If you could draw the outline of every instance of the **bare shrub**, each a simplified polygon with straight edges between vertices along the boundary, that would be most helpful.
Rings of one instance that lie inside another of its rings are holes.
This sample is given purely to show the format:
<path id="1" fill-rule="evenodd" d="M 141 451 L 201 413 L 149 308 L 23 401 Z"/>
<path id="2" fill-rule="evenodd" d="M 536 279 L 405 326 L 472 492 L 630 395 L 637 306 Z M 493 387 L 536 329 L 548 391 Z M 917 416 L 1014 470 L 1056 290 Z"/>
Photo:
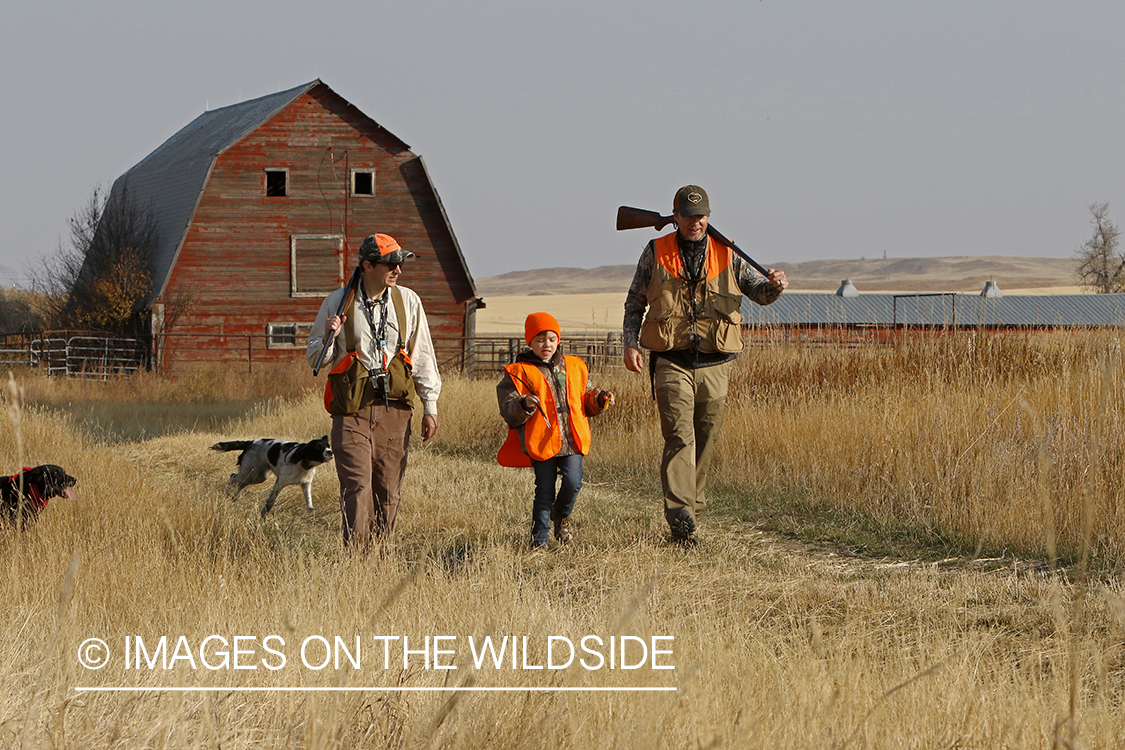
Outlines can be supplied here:
<path id="1" fill-rule="evenodd" d="M 1076 257 L 1079 263 L 1077 275 L 1087 287 L 1098 293 L 1117 293 L 1125 290 L 1125 258 L 1120 251 L 1118 227 L 1108 218 L 1108 203 L 1094 203 L 1089 206 L 1093 235 L 1077 250 Z"/>
<path id="2" fill-rule="evenodd" d="M 151 290 L 152 278 L 150 264 L 157 240 L 155 223 L 150 213 L 134 202 L 127 188 L 112 197 L 98 188 L 70 221 L 70 241 L 44 260 L 42 267 L 32 273 L 32 287 L 41 295 L 43 316 L 50 327 L 59 329 L 100 330 L 134 334 L 143 328 L 142 304 Z"/>

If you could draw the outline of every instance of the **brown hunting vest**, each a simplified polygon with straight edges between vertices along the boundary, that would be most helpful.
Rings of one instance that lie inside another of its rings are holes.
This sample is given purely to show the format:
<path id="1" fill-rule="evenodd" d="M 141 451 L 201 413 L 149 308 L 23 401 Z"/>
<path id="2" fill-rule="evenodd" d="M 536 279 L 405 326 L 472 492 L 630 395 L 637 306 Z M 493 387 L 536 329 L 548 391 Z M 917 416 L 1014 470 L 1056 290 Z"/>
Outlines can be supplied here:
<path id="1" fill-rule="evenodd" d="M 731 267 L 731 250 L 708 237 L 705 279 L 691 284 L 684 277 L 683 261 L 676 239 L 676 231 L 654 240 L 655 262 L 647 292 L 648 310 L 640 332 L 640 344 L 645 348 L 656 351 L 691 350 L 696 341 L 700 353 L 737 353 L 743 349 L 741 331 L 742 316 L 739 310 L 743 296 Z"/>

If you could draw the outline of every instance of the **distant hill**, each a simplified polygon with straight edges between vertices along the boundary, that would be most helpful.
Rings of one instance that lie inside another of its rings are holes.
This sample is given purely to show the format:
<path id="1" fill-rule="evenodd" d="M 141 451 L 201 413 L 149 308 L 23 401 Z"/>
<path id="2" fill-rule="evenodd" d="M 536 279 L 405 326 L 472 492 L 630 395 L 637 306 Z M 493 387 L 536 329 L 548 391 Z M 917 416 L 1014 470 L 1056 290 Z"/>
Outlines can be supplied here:
<path id="1" fill-rule="evenodd" d="M 511 272 L 500 275 L 476 280 L 477 293 L 483 296 L 494 296 L 620 292 L 628 291 L 636 266 L 616 265 L 587 269 L 560 267 Z"/>
<path id="2" fill-rule="evenodd" d="M 979 291 L 987 280 L 995 281 L 1002 290 L 1036 289 L 1046 292 L 1054 288 L 1064 291 L 1076 291 L 1075 260 L 1066 258 L 1016 257 L 1009 256 L 839 260 L 822 260 L 797 263 L 778 263 L 774 266 L 785 271 L 793 291 L 835 291 L 843 279 L 850 279 L 860 292 L 898 291 L 909 292 L 942 291 Z M 636 269 L 631 265 L 616 265 L 585 269 L 561 267 L 512 272 L 476 280 L 477 290 L 481 296 L 537 295 L 626 292 Z"/>

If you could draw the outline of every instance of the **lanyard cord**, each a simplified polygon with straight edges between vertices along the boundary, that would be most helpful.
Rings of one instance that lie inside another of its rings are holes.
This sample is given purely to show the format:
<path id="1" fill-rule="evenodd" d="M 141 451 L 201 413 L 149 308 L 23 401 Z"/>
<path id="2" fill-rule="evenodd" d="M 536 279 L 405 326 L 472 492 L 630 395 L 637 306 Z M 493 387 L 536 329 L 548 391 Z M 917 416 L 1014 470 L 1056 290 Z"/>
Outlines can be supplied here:
<path id="1" fill-rule="evenodd" d="M 678 246 L 684 273 L 682 278 L 688 285 L 690 301 L 689 308 L 689 325 L 690 347 L 694 360 L 698 362 L 700 339 L 696 325 L 699 315 L 699 295 L 700 289 L 705 294 L 706 275 L 705 271 L 708 249 L 706 237 L 703 241 L 703 252 L 697 256 L 693 252 L 692 259 L 698 265 L 697 269 L 689 268 L 688 256 L 683 245 Z M 681 238 L 677 234 L 677 243 Z"/>
<path id="2" fill-rule="evenodd" d="M 362 302 L 362 308 L 370 328 L 377 342 L 378 350 L 378 359 L 381 363 L 381 370 L 386 372 L 387 366 L 386 350 L 387 346 L 386 334 L 388 319 L 388 313 L 386 296 L 389 292 L 389 287 L 382 296 L 374 300 L 369 300 L 365 289 L 361 283 Z M 379 325 L 375 325 L 372 307 L 375 304 L 379 305 L 382 313 Z"/>

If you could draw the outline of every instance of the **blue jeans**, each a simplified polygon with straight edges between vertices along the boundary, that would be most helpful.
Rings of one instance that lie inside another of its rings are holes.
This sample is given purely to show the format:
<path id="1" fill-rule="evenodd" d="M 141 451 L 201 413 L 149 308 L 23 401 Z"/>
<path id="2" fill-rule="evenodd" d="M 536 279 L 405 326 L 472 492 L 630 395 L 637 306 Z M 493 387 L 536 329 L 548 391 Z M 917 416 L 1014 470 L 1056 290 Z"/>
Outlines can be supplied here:
<path id="1" fill-rule="evenodd" d="M 545 544 L 549 541 L 551 520 L 570 516 L 578 493 L 582 486 L 583 468 L 583 455 L 575 454 L 541 461 L 533 461 L 532 466 L 535 477 L 535 488 L 532 519 L 532 543 L 536 545 Z M 556 476 L 561 477 L 561 484 L 556 494 Z"/>

